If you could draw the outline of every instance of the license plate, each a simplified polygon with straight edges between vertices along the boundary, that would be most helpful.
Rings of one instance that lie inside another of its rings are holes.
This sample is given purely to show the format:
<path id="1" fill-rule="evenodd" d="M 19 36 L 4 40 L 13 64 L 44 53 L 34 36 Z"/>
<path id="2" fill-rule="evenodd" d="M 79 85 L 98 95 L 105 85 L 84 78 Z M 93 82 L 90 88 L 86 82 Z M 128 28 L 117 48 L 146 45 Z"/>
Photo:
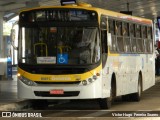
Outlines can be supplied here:
<path id="1" fill-rule="evenodd" d="M 64 94 L 64 90 L 60 89 L 55 89 L 57 90 L 50 90 L 50 94 Z"/>

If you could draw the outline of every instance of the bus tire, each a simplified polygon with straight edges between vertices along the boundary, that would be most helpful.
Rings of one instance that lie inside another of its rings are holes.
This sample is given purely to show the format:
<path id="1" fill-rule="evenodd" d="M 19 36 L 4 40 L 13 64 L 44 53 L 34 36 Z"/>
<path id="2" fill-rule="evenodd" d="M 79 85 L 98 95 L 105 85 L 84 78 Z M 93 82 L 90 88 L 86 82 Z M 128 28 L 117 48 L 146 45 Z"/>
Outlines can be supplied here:
<path id="1" fill-rule="evenodd" d="M 121 99 L 122 97 L 122 101 L 127 101 L 127 102 L 131 100 L 130 94 L 126 94 L 128 95 L 122 95 Z"/>
<path id="2" fill-rule="evenodd" d="M 116 91 L 115 82 L 112 81 L 111 86 L 110 93 L 110 97 L 106 98 L 103 98 L 98 100 L 99 102 L 100 108 L 103 109 L 107 109 L 111 108 L 114 98 L 116 95 Z"/>
<path id="3" fill-rule="evenodd" d="M 107 109 L 111 108 L 111 106 L 112 102 L 111 102 L 110 98 L 102 98 L 104 99 L 99 99 L 99 105 L 101 109 Z"/>
<path id="4" fill-rule="evenodd" d="M 142 79 L 141 75 L 139 75 L 138 80 L 137 92 L 132 94 L 130 94 L 130 96 L 132 100 L 132 101 L 136 101 L 136 102 L 140 101 L 140 100 L 142 93 Z"/>

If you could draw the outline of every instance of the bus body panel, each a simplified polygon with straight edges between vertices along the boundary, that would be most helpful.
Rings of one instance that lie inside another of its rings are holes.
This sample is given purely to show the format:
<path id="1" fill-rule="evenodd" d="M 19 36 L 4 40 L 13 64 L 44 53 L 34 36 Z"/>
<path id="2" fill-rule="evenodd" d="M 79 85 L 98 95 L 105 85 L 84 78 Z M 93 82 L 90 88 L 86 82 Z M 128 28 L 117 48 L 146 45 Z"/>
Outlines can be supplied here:
<path id="1" fill-rule="evenodd" d="M 81 85 L 46 85 L 30 86 L 30 87 L 26 85 L 22 82 L 19 79 L 18 82 L 18 91 L 21 91 L 17 93 L 19 98 L 34 99 L 93 99 L 98 98 L 109 97 L 109 92 L 105 91 L 103 91 L 101 85 L 102 87 L 102 79 L 100 78 L 98 79 L 92 83 L 88 85 L 85 86 Z M 45 92 L 44 91 L 48 92 L 49 95 L 50 90 L 55 90 L 53 89 L 57 90 L 55 89 L 63 89 L 65 93 L 67 91 L 73 91 L 71 92 L 78 91 L 80 92 L 78 96 L 64 97 L 47 97 L 39 96 L 35 96 L 34 91 L 41 91 Z M 105 96 L 102 95 L 105 94 Z"/>
<path id="2" fill-rule="evenodd" d="M 111 79 L 112 74 L 115 73 L 116 77 L 116 84 L 117 90 L 116 95 L 118 96 L 133 93 L 137 92 L 138 78 L 138 77 L 141 71 L 142 77 L 142 87 L 143 91 L 149 88 L 155 84 L 154 69 L 154 59 L 152 54 L 136 54 L 138 55 L 132 54 L 124 54 L 116 56 L 112 55 L 108 56 L 108 59 L 105 67 L 103 70 L 104 72 L 106 67 L 107 68 L 109 68 L 109 74 L 110 78 L 108 79 Z"/>

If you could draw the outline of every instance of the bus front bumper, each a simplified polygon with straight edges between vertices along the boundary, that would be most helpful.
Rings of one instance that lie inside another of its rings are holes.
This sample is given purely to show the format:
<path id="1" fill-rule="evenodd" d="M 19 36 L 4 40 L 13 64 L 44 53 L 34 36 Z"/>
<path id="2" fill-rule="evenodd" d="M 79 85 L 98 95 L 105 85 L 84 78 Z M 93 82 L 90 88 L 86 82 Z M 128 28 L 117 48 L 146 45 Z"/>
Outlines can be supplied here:
<path id="1" fill-rule="evenodd" d="M 55 84 L 53 85 L 49 84 L 33 86 L 29 86 L 25 84 L 20 80 L 18 80 L 18 97 L 24 99 L 58 99 L 92 99 L 101 98 L 109 96 L 109 93 L 104 96 L 103 93 L 102 81 L 101 79 L 97 79 L 97 80 L 92 83 L 91 83 L 87 85 L 63 84 Z M 64 91 L 63 94 L 58 94 L 60 93 L 54 94 L 53 94 L 50 92 L 55 90 L 59 90 Z"/>

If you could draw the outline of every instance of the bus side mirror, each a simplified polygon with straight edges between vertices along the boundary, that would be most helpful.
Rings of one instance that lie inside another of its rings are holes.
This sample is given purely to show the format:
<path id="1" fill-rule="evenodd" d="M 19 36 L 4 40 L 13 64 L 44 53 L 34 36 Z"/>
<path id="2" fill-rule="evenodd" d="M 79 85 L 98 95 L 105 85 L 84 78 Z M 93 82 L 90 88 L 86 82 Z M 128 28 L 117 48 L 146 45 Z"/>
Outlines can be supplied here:
<path id="1" fill-rule="evenodd" d="M 11 29 L 11 35 L 10 33 L 11 40 L 11 44 L 15 50 L 19 50 L 17 49 L 19 48 L 14 45 L 15 39 L 15 29 Z"/>

